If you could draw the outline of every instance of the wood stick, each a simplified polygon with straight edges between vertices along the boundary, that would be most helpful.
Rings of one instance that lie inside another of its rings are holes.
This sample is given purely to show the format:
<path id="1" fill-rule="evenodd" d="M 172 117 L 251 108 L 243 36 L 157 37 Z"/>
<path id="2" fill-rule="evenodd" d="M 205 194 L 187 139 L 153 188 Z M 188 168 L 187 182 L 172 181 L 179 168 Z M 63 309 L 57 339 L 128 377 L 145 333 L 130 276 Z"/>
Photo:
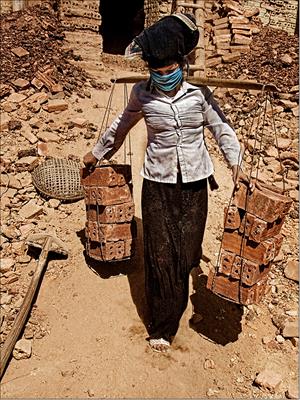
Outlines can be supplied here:
<path id="1" fill-rule="evenodd" d="M 10 331 L 1 350 L 0 380 L 4 372 L 7 362 L 19 336 L 25 324 L 37 287 L 45 265 L 47 260 L 48 254 L 51 244 L 52 238 L 49 236 L 46 240 L 45 244 L 39 258 L 37 267 L 35 271 L 24 299 L 18 314 Z"/>
<path id="2" fill-rule="evenodd" d="M 218 78 L 189 77 L 188 77 L 186 81 L 196 86 L 205 86 L 220 87 L 233 88 L 247 90 L 264 90 L 270 92 L 279 92 L 279 90 L 276 86 L 272 84 L 268 84 L 260 83 L 255 81 L 239 80 L 234 80 Z M 145 80 L 149 79 L 149 75 L 144 75 L 140 76 L 131 76 L 114 79 L 111 79 L 111 82 L 120 83 L 136 83 Z"/>

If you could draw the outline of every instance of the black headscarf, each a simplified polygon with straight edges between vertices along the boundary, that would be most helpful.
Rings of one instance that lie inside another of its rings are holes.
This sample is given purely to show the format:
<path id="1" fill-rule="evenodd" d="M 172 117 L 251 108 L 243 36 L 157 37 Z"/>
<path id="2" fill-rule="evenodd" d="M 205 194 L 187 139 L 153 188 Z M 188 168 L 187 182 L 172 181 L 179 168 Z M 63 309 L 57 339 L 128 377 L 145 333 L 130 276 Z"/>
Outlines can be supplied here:
<path id="1" fill-rule="evenodd" d="M 138 36 L 134 40 L 142 50 L 142 57 L 148 64 L 152 68 L 159 68 L 173 63 L 174 62 L 182 62 L 185 56 L 191 52 L 198 43 L 199 36 L 199 32 L 195 22 L 195 18 L 189 14 L 173 14 L 163 18 L 148 28 L 147 28 Z"/>

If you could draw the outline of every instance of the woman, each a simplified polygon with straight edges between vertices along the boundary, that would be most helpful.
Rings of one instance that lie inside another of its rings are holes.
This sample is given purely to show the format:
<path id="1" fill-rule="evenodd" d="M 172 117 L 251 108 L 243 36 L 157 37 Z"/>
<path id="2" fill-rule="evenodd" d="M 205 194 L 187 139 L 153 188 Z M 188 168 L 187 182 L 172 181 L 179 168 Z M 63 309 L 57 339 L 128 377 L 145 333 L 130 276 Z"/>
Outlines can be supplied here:
<path id="1" fill-rule="evenodd" d="M 234 180 L 237 176 L 240 159 L 240 148 L 236 135 L 227 122 L 207 87 L 196 87 L 183 80 L 183 69 L 185 57 L 198 43 L 199 32 L 192 17 L 186 14 L 173 14 L 162 19 L 139 35 L 126 50 L 126 56 L 140 54 L 148 64 L 150 75 L 149 81 L 142 81 L 133 87 L 128 105 L 102 136 L 92 151 L 85 155 L 84 162 L 87 167 L 93 167 L 103 157 L 109 159 L 121 146 L 128 131 L 143 117 L 147 127 L 148 139 L 143 169 L 142 208 L 146 294 L 150 315 L 150 322 L 148 326 L 149 344 L 153 350 L 162 352 L 167 351 L 178 329 L 180 321 L 188 302 L 189 274 L 192 268 L 199 264 L 201 256 L 201 249 L 207 214 L 207 181 L 213 172 L 213 166 L 206 147 L 203 134 L 204 126 L 210 129 L 233 172 Z"/>

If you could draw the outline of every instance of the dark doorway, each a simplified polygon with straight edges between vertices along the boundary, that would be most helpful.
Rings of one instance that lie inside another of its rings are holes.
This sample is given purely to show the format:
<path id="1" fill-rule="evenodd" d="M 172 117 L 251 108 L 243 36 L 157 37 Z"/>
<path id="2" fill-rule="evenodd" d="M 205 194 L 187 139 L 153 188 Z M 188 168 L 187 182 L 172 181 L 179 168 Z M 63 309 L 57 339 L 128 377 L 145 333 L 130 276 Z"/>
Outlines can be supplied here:
<path id="1" fill-rule="evenodd" d="M 143 30 L 145 17 L 144 12 L 144 0 L 132 0 L 128 1 L 122 0 L 100 0 L 100 12 L 102 20 L 100 28 L 100 33 L 103 38 L 103 51 L 112 54 L 124 54 L 125 49 L 132 39 Z"/>

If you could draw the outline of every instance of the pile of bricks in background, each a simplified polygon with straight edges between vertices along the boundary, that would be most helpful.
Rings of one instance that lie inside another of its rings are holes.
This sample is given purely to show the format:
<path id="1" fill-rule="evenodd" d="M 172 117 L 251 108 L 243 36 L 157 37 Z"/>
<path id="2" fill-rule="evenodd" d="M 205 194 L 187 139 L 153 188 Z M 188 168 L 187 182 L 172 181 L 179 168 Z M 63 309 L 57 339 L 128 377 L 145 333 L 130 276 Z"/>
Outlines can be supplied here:
<path id="1" fill-rule="evenodd" d="M 205 26 L 206 38 L 205 36 L 206 58 L 206 67 L 215 67 L 223 63 L 229 63 L 235 61 L 240 57 L 242 53 L 249 52 L 253 34 L 257 34 L 260 30 L 259 25 L 259 19 L 255 18 L 259 13 L 259 9 L 255 8 L 250 11 L 244 11 L 239 2 L 232 0 L 222 0 L 219 2 L 206 2 L 206 10 L 207 14 Z"/>
<path id="2" fill-rule="evenodd" d="M 133 240 L 136 235 L 136 231 L 134 217 L 134 205 L 132 195 L 131 174 L 131 167 L 128 165 L 102 165 L 98 167 L 91 173 L 85 168 L 81 170 L 81 177 L 85 195 L 86 213 L 87 217 L 86 228 L 86 246 L 87 254 L 92 258 L 102 261 L 111 261 L 127 259 L 132 255 L 133 247 Z"/>
<path id="3" fill-rule="evenodd" d="M 247 184 L 241 183 L 239 189 L 234 192 L 231 203 L 225 210 L 225 216 L 224 231 L 217 268 L 215 272 L 211 271 L 208 278 L 207 287 L 217 294 L 236 302 L 247 305 L 260 302 L 266 290 L 268 275 L 273 260 L 279 252 L 284 237 L 279 233 L 292 203 L 291 199 L 274 190 L 272 186 L 261 184 L 251 192 Z"/>
<path id="4" fill-rule="evenodd" d="M 80 92 L 89 78 L 88 74 L 78 67 L 72 64 L 76 57 L 71 50 L 65 50 L 63 47 L 64 34 L 62 25 L 57 18 L 55 13 L 47 3 L 28 8 L 25 10 L 11 13 L 0 16 L 2 37 L 0 47 L 0 62 L 2 67 L 0 83 L 8 85 L 7 93 L 0 93 L 0 97 L 8 94 L 13 90 L 18 91 L 30 88 L 41 90 L 43 86 L 48 90 L 55 93 L 60 91 L 63 88 L 66 94 L 71 94 L 74 90 Z M 38 73 L 51 70 L 51 74 L 47 74 L 43 77 Z M 57 82 L 62 88 L 58 91 Z"/>
<path id="5" fill-rule="evenodd" d="M 61 0 L 59 9 L 60 19 L 63 27 L 68 28 L 72 28 L 88 30 L 96 32 L 98 34 L 101 21 L 99 10 L 99 0 Z"/>

